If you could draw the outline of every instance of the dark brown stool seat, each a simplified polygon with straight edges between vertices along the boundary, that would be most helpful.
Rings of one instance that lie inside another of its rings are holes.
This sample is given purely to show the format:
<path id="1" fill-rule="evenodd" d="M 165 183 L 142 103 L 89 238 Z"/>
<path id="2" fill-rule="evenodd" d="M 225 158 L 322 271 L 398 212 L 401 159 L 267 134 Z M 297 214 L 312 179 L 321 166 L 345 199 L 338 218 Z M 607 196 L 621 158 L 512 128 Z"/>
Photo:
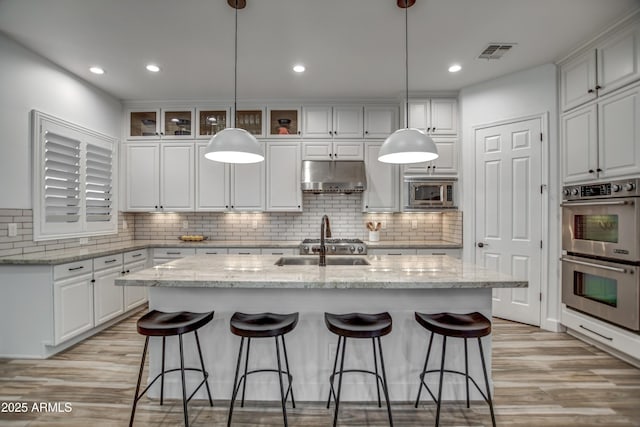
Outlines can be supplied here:
<path id="1" fill-rule="evenodd" d="M 415 405 L 417 409 L 420 400 L 420 396 L 423 386 L 427 390 L 437 405 L 435 425 L 438 427 L 442 400 L 443 373 L 455 374 L 465 376 L 466 382 L 466 398 L 467 408 L 470 408 L 469 395 L 469 381 L 471 381 L 489 405 L 492 422 L 494 427 L 496 424 L 482 344 L 481 338 L 491 333 L 491 321 L 480 313 L 476 312 L 466 314 L 446 313 L 427 314 L 415 312 L 415 320 L 431 333 L 424 365 L 420 378 L 420 385 Z M 486 396 L 476 382 L 468 373 L 468 358 L 467 339 L 477 339 L 483 370 L 486 389 Z M 445 368 L 446 343 L 448 338 L 464 338 L 465 372 Z M 442 359 L 439 369 L 427 370 L 428 363 L 433 341 L 434 334 L 442 335 Z M 438 397 L 436 398 L 426 383 L 424 377 L 432 373 L 440 373 Z"/>
<path id="2" fill-rule="evenodd" d="M 330 376 L 330 390 L 327 405 L 329 409 L 332 397 L 335 402 L 335 409 L 333 425 L 335 427 L 337 423 L 343 374 L 351 372 L 365 373 L 374 375 L 376 379 L 378 406 L 381 407 L 380 386 L 382 386 L 386 402 L 390 426 L 393 426 L 393 422 L 388 391 L 385 369 L 380 337 L 389 334 L 392 329 L 392 318 L 388 312 L 374 314 L 355 313 L 341 314 L 324 313 L 325 325 L 330 331 L 338 336 L 338 343 L 334 363 L 333 372 Z M 347 338 L 362 339 L 372 339 L 373 353 L 375 371 L 360 369 L 344 369 L 345 350 Z M 337 395 L 334 389 L 334 377 L 339 374 Z M 378 356 L 379 354 L 382 377 L 378 373 Z M 339 356 L 341 360 L 340 369 L 336 370 Z M 377 355 L 376 352 L 376 341 L 377 343 Z"/>
<path id="3" fill-rule="evenodd" d="M 292 386 L 293 377 L 290 372 L 284 335 L 290 332 L 296 327 L 299 317 L 298 313 L 284 314 L 267 313 L 251 314 L 237 312 L 231 317 L 230 324 L 231 332 L 241 338 L 229 412 L 227 425 L 230 426 L 235 402 L 241 384 L 242 388 L 241 407 L 244 407 L 247 375 L 263 372 L 274 372 L 278 374 L 280 388 L 284 425 L 288 425 L 286 409 L 286 403 L 290 393 L 293 408 L 295 408 L 295 401 Z M 252 338 L 270 338 L 275 337 L 277 369 L 259 369 L 248 371 L 250 346 Z M 239 376 L 245 338 L 247 339 L 247 345 L 245 357 L 244 374 Z M 280 340 L 282 344 L 286 370 L 282 369 L 280 354 Z M 285 394 L 282 377 L 283 373 L 288 379 L 288 387 Z"/>
<path id="4" fill-rule="evenodd" d="M 197 331 L 212 320 L 214 315 L 213 311 L 204 313 L 180 312 L 164 312 L 152 310 L 141 317 L 137 323 L 137 329 L 140 334 L 145 336 L 145 342 L 134 399 L 129 426 L 133 425 L 136 407 L 138 402 L 159 377 L 161 381 L 160 405 L 163 405 L 164 389 L 164 376 L 168 373 L 180 371 L 182 381 L 183 409 L 185 426 L 189 426 L 187 404 L 200 388 L 205 384 L 210 406 L 214 406 L 208 381 L 208 373 L 205 369 L 202 353 Z M 139 392 L 150 337 L 162 337 L 162 356 L 161 371 L 146 387 L 141 393 Z M 182 334 L 194 332 L 200 363 L 200 368 L 184 368 L 184 355 Z M 180 353 L 180 368 L 170 369 L 165 369 L 165 356 L 166 340 L 167 336 L 178 336 Z M 188 398 L 186 394 L 185 371 L 194 371 L 202 373 L 203 379 Z"/>

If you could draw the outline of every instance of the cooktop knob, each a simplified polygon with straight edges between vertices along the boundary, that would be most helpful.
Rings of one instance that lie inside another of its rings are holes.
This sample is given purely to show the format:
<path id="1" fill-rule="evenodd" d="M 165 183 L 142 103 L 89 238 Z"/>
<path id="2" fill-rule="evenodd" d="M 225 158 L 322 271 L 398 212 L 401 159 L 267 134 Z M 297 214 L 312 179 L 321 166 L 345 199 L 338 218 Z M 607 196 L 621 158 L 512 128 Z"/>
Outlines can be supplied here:
<path id="1" fill-rule="evenodd" d="M 331 251 L 336 252 L 336 246 L 331 246 Z"/>
<path id="2" fill-rule="evenodd" d="M 621 190 L 621 186 L 617 184 L 613 184 L 612 187 L 611 186 L 613 192 L 619 192 Z"/>
<path id="3" fill-rule="evenodd" d="M 629 191 L 633 191 L 635 188 L 635 184 L 633 183 L 629 183 L 625 184 L 625 190 Z"/>
<path id="4" fill-rule="evenodd" d="M 305 246 L 302 248 L 304 253 L 308 253 L 309 251 L 309 246 Z"/>
<path id="5" fill-rule="evenodd" d="M 364 251 L 364 247 L 360 246 L 359 245 L 357 249 L 359 253 L 362 253 Z"/>
<path id="6" fill-rule="evenodd" d="M 354 246 L 350 246 L 349 248 L 350 252 L 355 252 L 355 248 Z"/>
<path id="7" fill-rule="evenodd" d="M 571 190 L 571 194 L 575 196 L 577 196 L 579 194 L 579 190 L 576 188 L 575 188 Z"/>
<path id="8" fill-rule="evenodd" d="M 563 190 L 563 194 L 566 196 L 570 195 L 571 191 L 567 188 Z"/>

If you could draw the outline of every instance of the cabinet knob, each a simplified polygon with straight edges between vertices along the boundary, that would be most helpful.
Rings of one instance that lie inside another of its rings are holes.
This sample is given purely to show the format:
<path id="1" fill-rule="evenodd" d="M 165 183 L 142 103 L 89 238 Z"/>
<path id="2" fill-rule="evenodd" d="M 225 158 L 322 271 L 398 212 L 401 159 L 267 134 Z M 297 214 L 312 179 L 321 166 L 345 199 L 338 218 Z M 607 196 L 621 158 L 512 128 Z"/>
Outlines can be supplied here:
<path id="1" fill-rule="evenodd" d="M 301 208 L 301 205 L 296 206 L 299 208 Z"/>
<path id="2" fill-rule="evenodd" d="M 336 131 L 334 131 L 334 135 L 337 135 L 339 133 Z"/>
<path id="3" fill-rule="evenodd" d="M 229 206 L 230 205 L 225 205 L 225 209 L 226 207 L 228 210 Z"/>
<path id="4" fill-rule="evenodd" d="M 155 209 L 158 209 L 158 207 L 159 206 L 155 205 Z"/>
<path id="5" fill-rule="evenodd" d="M 333 135 L 333 132 L 331 131 L 328 132 L 330 133 L 328 134 Z"/>
<path id="6" fill-rule="evenodd" d="M 365 135 L 368 135 L 370 133 L 367 131 L 365 131 Z"/>
<path id="7" fill-rule="evenodd" d="M 604 171 L 600 168 L 597 168 L 596 170 L 597 172 L 601 172 Z"/>
<path id="8" fill-rule="evenodd" d="M 338 156 L 337 152 L 336 154 L 335 152 L 334 157 L 337 158 Z"/>
<path id="9" fill-rule="evenodd" d="M 432 130 L 434 133 L 436 131 L 436 127 L 433 127 Z"/>
<path id="10" fill-rule="evenodd" d="M 598 90 L 602 89 L 602 86 L 598 85 L 596 85 L 595 89 Z"/>
<path id="11" fill-rule="evenodd" d="M 588 172 L 592 174 L 593 173 L 594 173 L 596 172 L 592 169 L 588 169 L 590 170 Z"/>
<path id="12" fill-rule="evenodd" d="M 331 154 L 330 152 L 329 157 L 332 158 L 333 156 L 332 152 Z"/>
<path id="13" fill-rule="evenodd" d="M 297 134 L 300 135 L 301 133 L 301 131 L 298 131 Z"/>
<path id="14" fill-rule="evenodd" d="M 588 93 L 594 93 L 594 89 L 590 89 L 589 88 Z"/>

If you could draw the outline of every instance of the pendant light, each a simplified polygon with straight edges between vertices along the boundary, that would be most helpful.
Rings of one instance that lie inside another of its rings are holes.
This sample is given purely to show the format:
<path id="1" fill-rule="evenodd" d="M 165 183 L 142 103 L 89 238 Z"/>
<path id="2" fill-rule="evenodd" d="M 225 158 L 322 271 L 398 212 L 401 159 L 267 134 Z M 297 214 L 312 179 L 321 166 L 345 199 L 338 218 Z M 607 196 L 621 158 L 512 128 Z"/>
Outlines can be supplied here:
<path id="1" fill-rule="evenodd" d="M 264 160 L 264 150 L 261 143 L 250 133 L 243 129 L 236 128 L 237 110 L 237 80 L 238 44 L 238 9 L 243 8 L 246 4 L 246 0 L 229 0 L 228 2 L 235 10 L 235 47 L 234 70 L 234 109 L 233 128 L 224 129 L 212 137 L 207 146 L 204 154 L 205 158 L 218 162 L 229 163 L 256 163 Z"/>
<path id="2" fill-rule="evenodd" d="M 405 9 L 405 90 L 406 112 L 405 119 L 406 125 L 404 129 L 400 129 L 391 134 L 384 142 L 379 151 L 378 160 L 385 163 L 403 164 L 424 162 L 435 160 L 439 156 L 435 144 L 429 135 L 419 129 L 409 128 L 409 112 L 408 79 L 408 8 L 414 4 L 416 0 L 397 0 L 398 6 Z"/>

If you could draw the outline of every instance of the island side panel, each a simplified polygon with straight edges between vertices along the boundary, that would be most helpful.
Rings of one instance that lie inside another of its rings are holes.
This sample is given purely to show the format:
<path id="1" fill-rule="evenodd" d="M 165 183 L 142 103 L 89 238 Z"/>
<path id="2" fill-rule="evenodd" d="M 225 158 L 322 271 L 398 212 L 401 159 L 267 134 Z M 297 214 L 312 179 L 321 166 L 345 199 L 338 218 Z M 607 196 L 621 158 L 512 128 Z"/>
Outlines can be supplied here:
<path id="1" fill-rule="evenodd" d="M 414 319 L 414 311 L 433 313 L 446 311 L 461 313 L 477 311 L 491 319 L 491 288 L 394 290 L 386 289 L 252 289 L 150 287 L 150 308 L 165 311 L 187 311 L 202 312 L 215 310 L 214 320 L 199 331 L 206 365 L 214 392 L 214 399 L 230 399 L 240 339 L 229 331 L 229 319 L 236 310 L 249 313 L 270 312 L 283 313 L 300 312 L 300 320 L 295 330 L 285 336 L 291 370 L 294 377 L 294 393 L 298 401 L 326 401 L 329 391 L 328 378 L 332 370 L 338 336 L 329 332 L 324 323 L 323 313 L 378 312 L 388 311 L 393 319 L 393 331 L 381 339 L 391 401 L 404 402 L 415 400 L 419 383 L 419 374 L 424 363 L 429 335 Z M 349 401 L 372 401 L 377 399 L 374 376 L 346 374 L 343 381 L 342 399 Z M 279 400 L 279 385 L 275 373 L 250 375 L 247 390 L 247 400 Z M 372 343 L 370 339 L 348 339 L 345 368 L 373 369 Z M 275 343 L 273 338 L 251 340 L 250 369 L 276 367 Z M 447 339 L 447 369 L 464 370 L 464 348 L 462 339 Z M 465 395 L 464 378 L 445 374 L 444 399 L 463 400 Z M 477 342 L 469 340 L 470 373 L 480 385 L 484 384 Z M 160 371 L 161 339 L 152 339 L 150 345 L 150 379 Z M 186 366 L 199 367 L 193 333 L 184 338 Z M 177 338 L 173 337 L 167 341 L 167 368 L 179 367 Z M 179 374 L 165 378 L 165 396 L 176 398 L 181 396 Z M 438 368 L 441 358 L 441 339 L 436 335 L 428 369 Z M 491 378 L 491 337 L 484 337 L 483 348 Z M 193 388 L 201 379 L 195 372 L 187 376 L 188 386 Z M 431 374 L 426 382 L 437 391 L 438 374 Z M 151 396 L 159 397 L 159 387 L 154 386 L 150 391 Z M 482 398 L 472 387 L 472 400 Z M 202 389 L 195 398 L 206 399 Z"/>

